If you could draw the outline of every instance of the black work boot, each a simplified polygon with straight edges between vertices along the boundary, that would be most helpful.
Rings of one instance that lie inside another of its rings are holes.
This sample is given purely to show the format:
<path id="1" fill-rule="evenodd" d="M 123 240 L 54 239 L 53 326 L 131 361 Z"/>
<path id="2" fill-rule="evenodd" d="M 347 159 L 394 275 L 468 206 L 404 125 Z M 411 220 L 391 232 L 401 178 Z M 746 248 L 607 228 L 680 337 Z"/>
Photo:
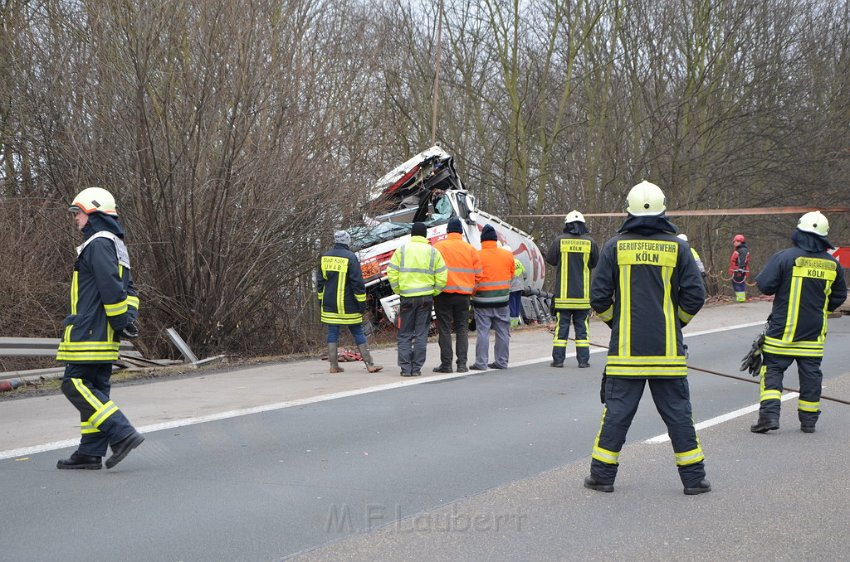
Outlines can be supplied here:
<path id="1" fill-rule="evenodd" d="M 595 476 L 591 474 L 585 478 L 583 484 L 585 488 L 591 489 L 596 491 L 605 492 L 609 493 L 614 491 L 613 483 L 605 484 L 598 480 Z"/>
<path id="2" fill-rule="evenodd" d="M 134 433 L 118 442 L 112 445 L 113 455 L 108 458 L 105 463 L 107 469 L 113 468 L 116 465 L 128 455 L 130 451 L 139 446 L 145 439 L 143 435 L 134 431 Z"/>
<path id="3" fill-rule="evenodd" d="M 707 479 L 703 479 L 696 484 L 692 486 L 684 488 L 684 495 L 696 495 L 709 492 L 711 491 L 711 487 L 710 483 Z"/>
<path id="4" fill-rule="evenodd" d="M 57 463 L 57 469 L 78 469 L 97 470 L 101 469 L 101 457 L 82 454 L 76 451 L 67 459 L 60 459 Z"/>
<path id="5" fill-rule="evenodd" d="M 777 419 L 762 417 L 760 415 L 756 424 L 751 425 L 750 431 L 754 433 L 765 433 L 770 430 L 779 430 L 779 420 Z"/>
<path id="6" fill-rule="evenodd" d="M 563 362 L 558 362 L 553 360 L 550 364 L 550 367 L 559 368 L 563 368 Z"/>
<path id="7" fill-rule="evenodd" d="M 814 433 L 815 431 L 815 424 L 813 423 L 801 423 L 801 431 L 805 433 Z"/>

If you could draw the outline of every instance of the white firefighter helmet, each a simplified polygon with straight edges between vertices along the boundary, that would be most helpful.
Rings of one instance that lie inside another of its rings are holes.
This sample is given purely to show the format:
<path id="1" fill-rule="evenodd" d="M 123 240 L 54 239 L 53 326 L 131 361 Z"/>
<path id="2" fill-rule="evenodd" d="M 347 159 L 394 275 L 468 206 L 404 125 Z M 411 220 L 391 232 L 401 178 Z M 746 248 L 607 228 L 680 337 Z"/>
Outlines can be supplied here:
<path id="1" fill-rule="evenodd" d="M 585 223 L 585 220 L 582 214 L 576 210 L 573 210 L 566 215 L 564 223 L 579 222 Z"/>
<path id="2" fill-rule="evenodd" d="M 680 239 L 686 242 L 688 242 L 688 238 L 686 234 L 682 233 L 680 233 L 676 236 Z"/>
<path id="3" fill-rule="evenodd" d="M 80 192 L 74 199 L 69 209 L 73 211 L 79 210 L 86 214 L 91 214 L 95 212 L 101 212 L 110 215 L 117 216 L 116 204 L 113 196 L 105 189 L 98 187 L 89 187 Z"/>
<path id="4" fill-rule="evenodd" d="M 631 188 L 627 196 L 627 211 L 630 215 L 637 216 L 661 216 L 666 210 L 666 198 L 660 188 L 656 185 L 647 181 L 643 181 Z"/>
<path id="5" fill-rule="evenodd" d="M 797 227 L 798 230 L 815 234 L 819 236 L 826 237 L 829 231 L 829 223 L 826 217 L 819 211 L 813 211 L 807 213 L 800 217 Z"/>

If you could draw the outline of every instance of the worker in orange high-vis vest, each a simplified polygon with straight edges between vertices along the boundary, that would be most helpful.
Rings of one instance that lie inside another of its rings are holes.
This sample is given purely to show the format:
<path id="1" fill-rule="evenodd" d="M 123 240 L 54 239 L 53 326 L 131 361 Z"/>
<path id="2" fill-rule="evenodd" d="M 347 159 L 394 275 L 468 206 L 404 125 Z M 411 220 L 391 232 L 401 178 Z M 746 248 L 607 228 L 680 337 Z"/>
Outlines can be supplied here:
<path id="1" fill-rule="evenodd" d="M 447 227 L 447 238 L 435 243 L 434 247 L 442 256 L 448 271 L 446 286 L 441 293 L 433 297 L 439 337 L 440 357 L 440 366 L 433 368 L 434 372 L 443 373 L 453 373 L 452 364 L 453 354 L 451 336 L 452 328 L 455 333 L 455 347 L 457 372 L 467 372 L 469 308 L 471 295 L 477 282 L 481 279 L 482 269 L 478 252 L 473 246 L 463 239 L 463 230 L 461 221 L 455 217 L 449 220 Z"/>
<path id="2" fill-rule="evenodd" d="M 514 275 L 514 259 L 512 253 L 499 247 L 495 230 L 491 225 L 486 224 L 481 232 L 481 248 L 479 255 L 483 272 L 471 299 L 476 325 L 476 361 L 470 368 L 474 370 L 503 369 L 508 367 L 510 332 L 509 299 L 511 282 Z M 494 361 L 488 364 L 489 352 L 489 332 L 492 326 L 495 332 Z"/>

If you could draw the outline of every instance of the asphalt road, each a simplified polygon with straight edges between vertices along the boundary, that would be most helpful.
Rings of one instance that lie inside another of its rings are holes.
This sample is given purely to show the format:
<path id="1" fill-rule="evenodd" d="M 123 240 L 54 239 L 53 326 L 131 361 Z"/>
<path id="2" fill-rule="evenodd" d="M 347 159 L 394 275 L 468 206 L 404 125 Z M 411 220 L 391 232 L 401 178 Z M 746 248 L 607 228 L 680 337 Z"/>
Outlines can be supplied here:
<path id="1" fill-rule="evenodd" d="M 850 406 L 829 403 L 816 435 L 799 433 L 793 400 L 783 404 L 783 427 L 776 435 L 756 436 L 746 431 L 754 413 L 700 431 L 715 492 L 690 498 L 682 495 L 669 443 L 654 445 L 643 442 L 666 431 L 647 393 L 630 431 L 615 494 L 598 494 L 580 488 L 601 413 L 598 393 L 603 354 L 593 354 L 591 370 L 553 369 L 544 363 L 334 400 L 147 434 L 146 443 L 111 471 L 57 471 L 54 463 L 70 449 L 0 461 L 4 489 L 1 495 L 0 560 L 276 560 L 297 554 L 314 559 L 660 559 L 706 557 L 734 560 L 773 551 L 773 558 L 811 556 L 815 544 L 827 550 L 814 552 L 838 559 L 847 545 L 849 487 L 844 474 Z M 708 420 L 758 402 L 758 386 L 693 371 L 689 377 L 696 421 Z M 691 365 L 734 374 L 758 327 L 689 337 Z M 825 392 L 850 400 L 850 321 L 832 320 L 824 364 Z M 835 537 L 812 544 L 798 536 L 804 531 L 807 538 Z M 785 385 L 798 383 L 792 368 Z"/>

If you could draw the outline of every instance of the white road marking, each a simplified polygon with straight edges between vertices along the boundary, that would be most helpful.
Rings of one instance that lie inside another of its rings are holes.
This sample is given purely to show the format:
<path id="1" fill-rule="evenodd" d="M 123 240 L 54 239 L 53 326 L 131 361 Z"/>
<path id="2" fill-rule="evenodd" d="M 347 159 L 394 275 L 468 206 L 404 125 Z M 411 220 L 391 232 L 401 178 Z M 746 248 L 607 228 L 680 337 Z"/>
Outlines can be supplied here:
<path id="1" fill-rule="evenodd" d="M 757 326 L 763 326 L 766 321 L 760 321 L 735 325 L 727 327 L 716 328 L 693 332 L 683 333 L 683 337 L 692 337 L 733 330 Z"/>
<path id="2" fill-rule="evenodd" d="M 694 429 L 699 430 L 713 426 L 742 416 L 759 410 L 760 405 L 757 403 L 704 421 L 696 424 Z M 658 444 L 670 441 L 668 434 L 662 434 L 644 441 L 645 444 Z M 800 395 L 794 391 L 783 395 L 780 400 L 783 402 L 796 398 Z"/>
<path id="3" fill-rule="evenodd" d="M 302 399 L 216 413 L 203 416 L 186 418 L 148 425 L 137 428 L 142 434 L 227 419 L 343 398 L 431 382 L 454 379 L 491 371 L 491 368 L 484 371 L 470 371 L 466 373 L 456 373 L 413 378 L 408 380 L 335 393 L 315 396 Z M 33 446 L 0 451 L 0 460 L 28 456 L 44 452 L 73 447 L 79 443 L 79 439 L 68 439 Z M 684 334 L 691 337 L 761 325 L 765 322 L 756 322 Z M 551 361 L 550 356 L 508 364 L 510 368 L 526 366 Z M 595 348 L 590 350 L 591 354 L 607 352 L 607 348 Z M 575 352 L 570 352 L 565 357 L 575 357 Z"/>

